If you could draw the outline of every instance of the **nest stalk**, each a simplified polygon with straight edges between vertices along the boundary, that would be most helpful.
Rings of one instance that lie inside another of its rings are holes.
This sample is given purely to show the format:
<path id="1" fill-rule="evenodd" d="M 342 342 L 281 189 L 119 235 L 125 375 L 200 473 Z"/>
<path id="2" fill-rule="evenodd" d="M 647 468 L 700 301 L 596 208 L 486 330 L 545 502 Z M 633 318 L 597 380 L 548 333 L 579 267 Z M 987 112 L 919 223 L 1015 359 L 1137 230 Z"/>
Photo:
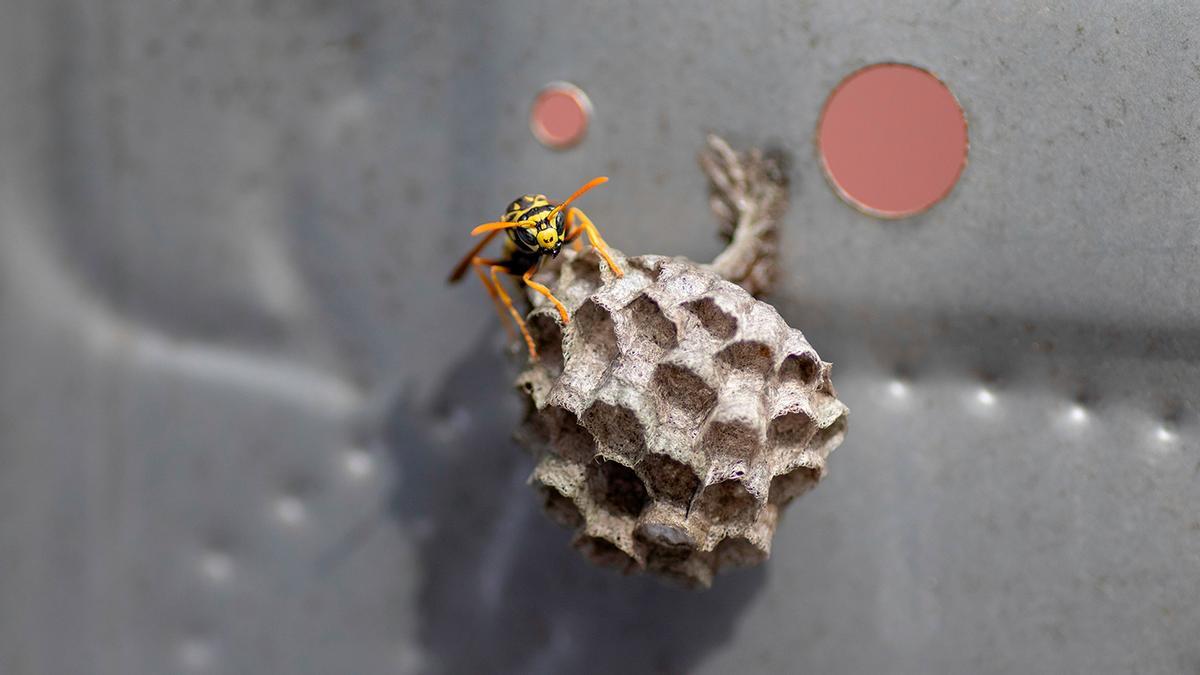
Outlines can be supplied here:
<path id="1" fill-rule="evenodd" d="M 709 134 L 705 148 L 698 155 L 700 167 L 709 180 L 709 206 L 720 224 L 720 232 L 728 247 L 714 259 L 710 267 L 724 278 L 738 284 L 757 298 L 772 291 L 778 272 L 778 228 L 789 203 L 786 161 L 780 153 L 765 152 L 757 148 L 741 153 L 734 151 L 726 141 L 717 135 Z"/>

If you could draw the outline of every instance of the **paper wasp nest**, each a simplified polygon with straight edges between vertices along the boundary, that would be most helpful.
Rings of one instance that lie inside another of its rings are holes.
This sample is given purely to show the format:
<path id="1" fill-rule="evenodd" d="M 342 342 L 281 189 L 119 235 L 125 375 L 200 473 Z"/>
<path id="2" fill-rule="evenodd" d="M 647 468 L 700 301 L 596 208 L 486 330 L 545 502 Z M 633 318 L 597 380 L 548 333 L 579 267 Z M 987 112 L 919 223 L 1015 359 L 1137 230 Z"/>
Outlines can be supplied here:
<path id="1" fill-rule="evenodd" d="M 788 327 L 775 309 L 724 277 L 721 256 L 712 266 L 656 255 L 630 257 L 611 251 L 626 276 L 617 279 L 594 251 L 564 251 L 560 265 L 541 276 L 571 313 L 571 323 L 561 327 L 554 309 L 535 296 L 528 324 L 542 357 L 524 370 L 516 382 L 528 398 L 528 413 L 519 436 L 538 460 L 531 479 L 552 518 L 576 531 L 574 545 L 593 561 L 629 572 L 646 570 L 705 587 L 721 568 L 759 563 L 767 557 L 781 509 L 823 477 L 828 455 L 843 439 L 847 409 L 837 398 L 830 379 L 830 364 L 823 362 L 799 330 Z M 710 139 L 714 149 L 704 160 L 718 199 L 741 197 L 730 233 L 735 242 L 755 218 L 770 220 L 769 207 L 747 216 L 747 205 L 773 206 L 761 196 L 730 195 L 731 188 L 753 189 L 755 174 L 746 172 L 764 161 L 761 155 L 736 156 L 718 139 Z M 755 262 L 771 261 L 774 241 L 757 237 L 755 247 L 722 257 L 739 259 L 746 274 L 729 275 L 742 282 L 770 278 Z M 739 169 L 735 182 L 719 185 L 733 167 Z"/>

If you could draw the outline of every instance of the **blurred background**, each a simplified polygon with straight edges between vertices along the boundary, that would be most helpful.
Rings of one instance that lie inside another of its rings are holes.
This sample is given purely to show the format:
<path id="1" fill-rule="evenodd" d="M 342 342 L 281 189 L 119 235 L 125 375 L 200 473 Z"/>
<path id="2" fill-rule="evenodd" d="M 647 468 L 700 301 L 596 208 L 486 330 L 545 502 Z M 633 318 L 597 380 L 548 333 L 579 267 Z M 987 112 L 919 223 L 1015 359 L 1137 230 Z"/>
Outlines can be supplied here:
<path id="1" fill-rule="evenodd" d="M 7 673 L 731 673 L 1200 673 L 1200 486 L 1200 10 L 1187 2 L 659 2 L 219 0 L 3 0 L 0 43 L 0 671 Z M 830 476 L 787 511 L 766 566 L 724 575 L 705 593 L 593 568 L 567 546 L 569 533 L 546 520 L 524 482 L 533 462 L 508 439 L 519 417 L 502 329 L 480 288 L 443 283 L 475 224 L 498 217 L 506 200 L 529 191 L 563 197 L 594 174 L 613 178 L 580 202 L 619 250 L 710 259 L 721 249 L 694 156 L 710 130 L 739 146 L 778 145 L 792 156 L 792 205 L 782 229 L 783 278 L 770 300 L 834 367 L 834 383 L 852 412 L 846 443 L 830 458 Z M 814 134 L 825 101 L 843 78 L 870 64 L 897 61 L 929 69 L 952 91 L 969 124 L 970 160 L 948 196 L 926 212 L 884 221 L 848 206 L 824 175 Z M 588 133 L 570 149 L 548 149 L 530 130 L 535 97 L 555 80 L 578 85 Z"/>

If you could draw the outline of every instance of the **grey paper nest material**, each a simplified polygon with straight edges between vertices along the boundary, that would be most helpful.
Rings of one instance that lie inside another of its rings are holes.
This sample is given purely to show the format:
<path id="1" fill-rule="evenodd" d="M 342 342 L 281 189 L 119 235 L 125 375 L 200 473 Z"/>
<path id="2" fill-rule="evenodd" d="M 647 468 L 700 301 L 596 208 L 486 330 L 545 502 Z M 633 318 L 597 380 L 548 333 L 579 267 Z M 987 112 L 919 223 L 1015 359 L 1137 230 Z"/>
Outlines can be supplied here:
<path id="1" fill-rule="evenodd" d="M 769 286 L 775 262 L 774 226 L 786 203 L 786 182 L 777 166 L 757 152 L 737 155 L 715 136 L 700 163 L 711 179 L 713 211 L 726 223 L 731 246 L 711 265 L 655 255 L 632 257 L 610 251 L 626 275 L 617 279 L 594 251 L 568 251 L 539 277 L 567 307 L 573 320 L 565 326 L 542 295 L 532 294 L 528 325 L 542 358 L 526 367 L 516 382 L 528 398 L 527 415 L 518 437 L 538 458 L 531 479 L 552 518 L 576 531 L 574 543 L 590 560 L 628 572 L 648 571 L 704 587 L 725 567 L 757 564 L 767 557 L 781 509 L 823 477 L 829 453 L 843 441 L 847 409 L 836 397 L 828 364 L 822 361 L 800 331 L 789 327 L 772 306 L 757 300 L 734 280 L 757 291 Z"/>
<path id="2" fill-rule="evenodd" d="M 842 441 L 847 409 L 835 396 L 829 369 L 798 330 L 789 328 L 774 309 L 710 270 L 682 258 L 613 255 L 627 274 L 618 280 L 591 250 L 581 255 L 567 254 L 554 290 L 575 318 L 562 330 L 553 307 L 539 306 L 530 314 L 530 328 L 543 355 L 517 379 L 531 405 L 521 436 L 539 458 L 531 480 L 544 496 L 547 510 L 558 522 L 577 529 L 575 544 L 592 560 L 628 571 L 647 570 L 706 586 L 720 568 L 758 563 L 767 557 L 781 507 L 814 485 L 824 473 L 827 455 Z"/>

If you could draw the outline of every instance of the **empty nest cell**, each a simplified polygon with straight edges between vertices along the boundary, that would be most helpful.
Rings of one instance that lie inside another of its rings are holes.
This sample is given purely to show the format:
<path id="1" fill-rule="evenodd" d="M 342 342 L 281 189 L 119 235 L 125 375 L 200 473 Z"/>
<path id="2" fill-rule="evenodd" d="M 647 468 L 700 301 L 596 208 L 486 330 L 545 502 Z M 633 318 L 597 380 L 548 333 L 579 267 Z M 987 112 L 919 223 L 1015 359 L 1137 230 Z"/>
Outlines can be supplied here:
<path id="1" fill-rule="evenodd" d="M 791 354 L 786 357 L 780 368 L 779 375 L 780 380 L 786 382 L 791 381 L 806 385 L 812 385 L 821 374 L 821 364 L 819 358 L 814 353 L 801 353 L 799 354 Z"/>
<path id="2" fill-rule="evenodd" d="M 756 341 L 739 341 L 724 347 L 717 355 L 717 360 L 726 367 L 747 375 L 765 379 L 773 367 L 773 352 L 770 346 Z"/>
<path id="3" fill-rule="evenodd" d="M 654 344 L 660 352 L 672 349 L 677 345 L 678 339 L 676 326 L 663 312 L 658 303 L 647 295 L 641 294 L 626 308 L 630 321 L 640 339 Z"/>
<path id="4" fill-rule="evenodd" d="M 773 477 L 769 492 L 769 503 L 781 506 L 785 505 L 806 492 L 817 483 L 821 476 L 821 471 L 818 467 L 800 466 L 786 473 Z"/>
<path id="5" fill-rule="evenodd" d="M 784 459 L 804 450 L 816 432 L 817 428 L 810 416 L 802 411 L 798 411 L 783 415 L 771 421 L 768 430 L 768 442 L 778 451 L 777 456 Z"/>
<path id="6" fill-rule="evenodd" d="M 722 341 L 730 339 L 736 334 L 738 323 L 734 317 L 722 310 L 712 298 L 705 297 L 684 303 L 683 307 L 697 318 L 704 329 L 713 337 Z"/>
<path id="7" fill-rule="evenodd" d="M 705 487 L 698 501 L 697 510 L 714 523 L 728 523 L 738 521 L 753 520 L 757 513 L 759 505 L 740 480 L 728 480 Z"/>
<path id="8" fill-rule="evenodd" d="M 847 424 L 847 416 L 843 414 L 830 425 L 817 431 L 809 445 L 811 449 L 822 457 L 826 457 L 831 452 L 843 441 Z"/>
<path id="9" fill-rule="evenodd" d="M 574 528 L 581 526 L 584 522 L 583 514 L 570 498 L 566 497 L 553 487 L 535 481 L 537 490 L 541 493 L 543 501 L 543 507 L 548 516 L 555 522 L 565 527 Z"/>
<path id="10" fill-rule="evenodd" d="M 744 538 L 735 536 L 724 539 L 714 550 L 713 554 L 715 565 L 718 570 L 734 567 L 743 567 L 756 565 L 764 561 L 767 557 L 767 553 Z"/>
<path id="11" fill-rule="evenodd" d="M 712 460 L 750 459 L 755 457 L 759 450 L 759 439 L 757 430 L 743 423 L 714 421 L 710 423 L 703 437 L 702 444 L 705 455 Z"/>
<path id="12" fill-rule="evenodd" d="M 633 461 L 641 455 L 645 445 L 644 430 L 635 413 L 629 408 L 596 400 L 585 412 L 582 418 L 582 424 L 592 435 L 601 451 L 626 457 Z"/>
<path id="13" fill-rule="evenodd" d="M 561 374 L 563 367 L 563 352 L 562 348 L 563 336 L 557 313 L 552 310 L 541 310 L 532 313 L 528 318 L 527 326 L 534 341 L 539 357 L 541 366 L 549 369 L 552 375 Z"/>
<path id="14" fill-rule="evenodd" d="M 713 408 L 717 400 L 717 392 L 711 387 L 697 374 L 680 365 L 663 362 L 656 367 L 651 383 L 651 389 L 656 399 L 660 413 L 658 418 L 678 426 L 690 426 L 698 428 Z"/>
<path id="15" fill-rule="evenodd" d="M 645 507 L 649 499 L 646 488 L 641 479 L 632 469 L 612 460 L 600 460 L 589 465 L 587 472 L 586 486 L 593 502 L 614 515 L 620 516 L 637 517 Z"/>
<path id="16" fill-rule="evenodd" d="M 686 464 L 664 455 L 648 453 L 639 464 L 638 469 L 646 479 L 655 498 L 678 504 L 686 504 L 694 497 L 701 483 L 700 477 Z"/>
<path id="17" fill-rule="evenodd" d="M 557 406 L 547 406 L 539 416 L 541 421 L 540 427 L 548 430 L 551 449 L 558 456 L 568 460 L 580 463 L 589 461 L 596 455 L 596 447 L 593 435 L 579 424 L 575 415 L 568 410 Z"/>
<path id="18" fill-rule="evenodd" d="M 576 388 L 591 389 L 599 384 L 604 374 L 612 364 L 618 353 L 617 339 L 611 314 L 593 300 L 589 299 L 583 303 L 573 317 L 568 331 L 570 342 L 562 344 L 566 355 L 566 367 L 572 376 Z"/>

